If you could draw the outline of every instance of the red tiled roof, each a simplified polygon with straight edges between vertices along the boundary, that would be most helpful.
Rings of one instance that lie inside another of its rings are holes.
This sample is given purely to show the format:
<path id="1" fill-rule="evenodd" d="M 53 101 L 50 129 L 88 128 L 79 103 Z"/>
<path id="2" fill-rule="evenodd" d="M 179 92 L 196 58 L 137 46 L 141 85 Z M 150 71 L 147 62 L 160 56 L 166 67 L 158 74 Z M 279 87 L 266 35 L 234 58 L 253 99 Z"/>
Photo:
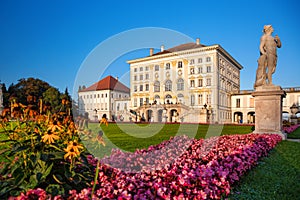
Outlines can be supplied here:
<path id="1" fill-rule="evenodd" d="M 190 43 L 184 43 L 186 44 L 182 44 L 168 49 L 161 52 L 160 52 L 153 54 L 153 56 L 156 55 L 160 55 L 162 54 L 176 52 L 186 50 L 198 48 L 202 47 L 206 47 L 206 46 L 202 44 Z"/>
<path id="2" fill-rule="evenodd" d="M 90 86 L 84 89 L 80 90 L 80 92 L 90 91 L 107 90 L 112 90 L 117 91 L 130 93 L 130 89 L 113 77 L 112 76 L 108 76 Z"/>

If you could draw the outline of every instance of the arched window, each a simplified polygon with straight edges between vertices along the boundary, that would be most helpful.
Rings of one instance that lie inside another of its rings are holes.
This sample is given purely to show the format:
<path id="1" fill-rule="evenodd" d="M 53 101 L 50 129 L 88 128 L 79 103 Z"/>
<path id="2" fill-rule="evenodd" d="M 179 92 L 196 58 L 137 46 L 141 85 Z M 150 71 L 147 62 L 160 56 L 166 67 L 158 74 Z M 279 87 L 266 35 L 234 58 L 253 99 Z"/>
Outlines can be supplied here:
<path id="1" fill-rule="evenodd" d="M 165 83 L 165 91 L 172 91 L 172 81 L 171 80 L 167 80 Z"/>
<path id="2" fill-rule="evenodd" d="M 155 81 L 154 84 L 154 92 L 160 92 L 160 82 L 159 81 Z"/>
<path id="3" fill-rule="evenodd" d="M 177 90 L 180 91 L 184 90 L 184 81 L 181 77 L 179 80 L 178 78 L 177 85 Z"/>
<path id="4" fill-rule="evenodd" d="M 165 97 L 165 103 L 169 104 L 169 102 L 170 104 L 172 100 L 172 96 L 169 94 L 168 93 Z"/>
<path id="5" fill-rule="evenodd" d="M 184 103 L 184 95 L 180 93 L 177 95 L 177 103 Z"/>

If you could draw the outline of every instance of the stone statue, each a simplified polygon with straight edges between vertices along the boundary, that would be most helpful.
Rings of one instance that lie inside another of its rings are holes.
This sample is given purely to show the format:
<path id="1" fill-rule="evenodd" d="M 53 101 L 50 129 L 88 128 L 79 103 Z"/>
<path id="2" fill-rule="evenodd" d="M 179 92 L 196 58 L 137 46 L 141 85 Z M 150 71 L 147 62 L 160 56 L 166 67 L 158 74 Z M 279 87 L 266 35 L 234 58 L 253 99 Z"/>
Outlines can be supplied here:
<path id="1" fill-rule="evenodd" d="M 256 73 L 256 80 L 254 86 L 254 88 L 264 85 L 269 84 L 267 85 L 272 85 L 272 75 L 275 71 L 277 62 L 277 47 L 279 48 L 281 47 L 281 43 L 280 38 L 276 35 L 275 37 L 271 37 L 274 30 L 272 26 L 270 25 L 266 25 L 265 24 L 263 32 L 265 34 L 261 37 L 260 42 L 260 56 L 258 60 L 258 67 Z"/>

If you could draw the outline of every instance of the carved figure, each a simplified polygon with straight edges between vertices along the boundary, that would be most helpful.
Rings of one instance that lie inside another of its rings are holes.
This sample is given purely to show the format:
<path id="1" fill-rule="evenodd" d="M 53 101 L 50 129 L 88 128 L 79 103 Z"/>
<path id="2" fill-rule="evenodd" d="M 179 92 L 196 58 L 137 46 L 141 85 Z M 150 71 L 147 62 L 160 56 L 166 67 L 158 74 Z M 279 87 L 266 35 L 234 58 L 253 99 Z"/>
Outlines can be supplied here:
<path id="1" fill-rule="evenodd" d="M 254 88 L 264 85 L 269 84 L 267 85 L 272 85 L 272 74 L 275 72 L 277 63 L 277 47 L 279 48 L 281 47 L 281 43 L 280 39 L 277 35 L 273 38 L 272 34 L 274 30 L 272 26 L 270 25 L 265 25 L 263 30 L 264 34 L 261 38 L 260 41 L 260 56 L 258 60 L 258 67 L 256 73 L 256 80 L 254 86 Z"/>

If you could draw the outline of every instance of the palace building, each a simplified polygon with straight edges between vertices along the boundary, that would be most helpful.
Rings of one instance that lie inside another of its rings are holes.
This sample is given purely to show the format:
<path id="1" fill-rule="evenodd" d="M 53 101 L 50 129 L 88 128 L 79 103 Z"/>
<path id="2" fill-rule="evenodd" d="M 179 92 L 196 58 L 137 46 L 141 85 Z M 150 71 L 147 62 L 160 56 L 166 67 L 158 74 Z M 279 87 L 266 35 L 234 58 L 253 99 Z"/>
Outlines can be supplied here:
<path id="1" fill-rule="evenodd" d="M 225 122 L 232 122 L 231 101 L 231 94 L 236 91 L 240 91 L 240 71 L 243 67 L 224 49 L 219 45 L 214 45 L 208 46 L 201 44 L 198 38 L 195 43 L 187 43 L 165 50 L 162 45 L 160 52 L 154 53 L 152 48 L 149 56 L 128 61 L 130 68 L 131 107 L 134 110 L 147 121 L 160 122 Z"/>
<path id="2" fill-rule="evenodd" d="M 111 76 L 105 78 L 87 88 L 80 88 L 78 93 L 79 97 L 79 114 L 84 115 L 88 115 L 90 120 L 99 120 L 104 113 L 109 118 L 107 119 L 121 121 L 171 122 L 210 123 L 255 123 L 254 99 L 251 94 L 254 90 L 240 90 L 240 70 L 244 68 L 220 45 L 203 45 L 198 38 L 195 43 L 188 43 L 166 49 L 162 45 L 159 52 L 154 53 L 154 49 L 151 48 L 148 56 L 127 61 L 130 69 L 130 89 Z M 300 117 L 299 104 L 300 106 L 300 87 L 284 88 L 287 97 L 283 99 L 283 120 L 290 120 L 291 116 L 295 116 Z"/>
<path id="3" fill-rule="evenodd" d="M 129 88 L 120 82 L 115 78 L 111 76 L 108 76 L 103 79 L 86 88 L 84 86 L 79 88 L 78 95 L 78 107 L 80 115 L 84 116 L 88 115 L 88 118 L 93 121 L 97 121 L 100 120 L 103 114 L 107 114 L 106 115 L 109 120 L 116 118 L 116 111 L 117 105 L 116 107 L 115 99 L 129 98 L 130 93 Z"/>

